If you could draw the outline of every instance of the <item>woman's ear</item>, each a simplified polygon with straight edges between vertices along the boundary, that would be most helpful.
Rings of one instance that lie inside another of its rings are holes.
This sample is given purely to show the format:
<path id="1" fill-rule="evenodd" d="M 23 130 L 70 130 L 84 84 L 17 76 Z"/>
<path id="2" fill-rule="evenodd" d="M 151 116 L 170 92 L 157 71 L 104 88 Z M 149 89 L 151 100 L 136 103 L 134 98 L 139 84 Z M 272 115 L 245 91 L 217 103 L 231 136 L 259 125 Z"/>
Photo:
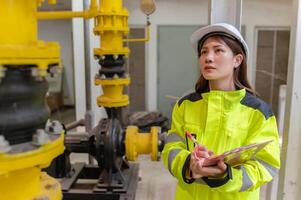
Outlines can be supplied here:
<path id="1" fill-rule="evenodd" d="M 243 60 L 243 55 L 241 54 L 237 54 L 236 56 L 235 54 L 234 61 L 234 66 L 235 68 L 239 67 Z"/>

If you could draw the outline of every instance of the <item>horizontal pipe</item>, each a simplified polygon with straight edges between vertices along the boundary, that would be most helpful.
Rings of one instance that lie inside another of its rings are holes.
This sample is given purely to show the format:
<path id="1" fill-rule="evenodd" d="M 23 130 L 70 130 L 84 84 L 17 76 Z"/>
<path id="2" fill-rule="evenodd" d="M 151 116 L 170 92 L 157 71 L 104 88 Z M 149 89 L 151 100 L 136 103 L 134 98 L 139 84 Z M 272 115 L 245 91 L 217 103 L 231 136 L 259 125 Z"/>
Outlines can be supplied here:
<path id="1" fill-rule="evenodd" d="M 61 19 L 78 18 L 86 18 L 87 15 L 86 12 L 81 12 L 63 11 L 57 11 L 55 12 L 49 11 L 45 12 L 37 12 L 37 18 L 41 20 L 54 19 Z"/>
<path id="2" fill-rule="evenodd" d="M 83 18 L 88 19 L 96 16 L 98 7 L 97 6 L 97 1 L 95 0 L 91 0 L 91 2 L 88 10 L 84 11 L 55 11 L 37 12 L 37 19 L 43 20 L 54 19 L 62 19 L 79 18 Z"/>
<path id="3" fill-rule="evenodd" d="M 76 153 L 90 153 L 90 148 L 91 150 L 90 143 L 90 136 L 86 133 L 82 134 L 84 133 L 78 134 L 79 133 L 75 134 L 69 134 L 65 136 L 65 145 L 67 149 L 71 152 Z"/>
<path id="4" fill-rule="evenodd" d="M 65 127 L 67 131 L 77 127 L 80 126 L 85 126 L 85 120 L 84 119 L 80 119 L 80 120 L 72 122 L 66 125 Z"/>
<path id="5" fill-rule="evenodd" d="M 123 42 L 148 42 L 150 38 L 150 27 L 148 24 L 145 28 L 146 32 L 146 37 L 144 38 L 135 38 L 123 39 Z"/>

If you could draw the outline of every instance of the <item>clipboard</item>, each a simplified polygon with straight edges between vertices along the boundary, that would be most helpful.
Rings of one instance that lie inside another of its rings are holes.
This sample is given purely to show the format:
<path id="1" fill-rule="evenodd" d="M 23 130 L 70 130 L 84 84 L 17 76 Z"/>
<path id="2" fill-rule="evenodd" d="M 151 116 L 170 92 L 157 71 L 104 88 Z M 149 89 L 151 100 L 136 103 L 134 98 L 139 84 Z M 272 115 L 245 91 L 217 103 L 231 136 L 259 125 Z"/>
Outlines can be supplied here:
<path id="1" fill-rule="evenodd" d="M 206 158 L 205 159 L 203 165 L 204 166 L 209 166 L 216 165 L 216 163 L 220 160 L 225 160 L 223 161 L 233 167 L 235 167 L 241 165 L 247 161 L 255 157 L 256 154 L 261 150 L 268 144 L 272 142 L 274 140 L 270 140 L 260 143 L 254 143 L 249 145 L 243 146 L 227 151 L 222 154 Z"/>

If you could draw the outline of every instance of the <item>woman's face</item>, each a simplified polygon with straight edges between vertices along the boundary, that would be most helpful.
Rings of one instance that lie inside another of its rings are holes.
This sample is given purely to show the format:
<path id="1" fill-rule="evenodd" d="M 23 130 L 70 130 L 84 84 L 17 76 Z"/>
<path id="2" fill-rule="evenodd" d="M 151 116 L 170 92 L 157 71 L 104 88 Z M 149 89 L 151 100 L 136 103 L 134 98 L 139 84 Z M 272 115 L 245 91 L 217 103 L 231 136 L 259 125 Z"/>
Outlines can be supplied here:
<path id="1" fill-rule="evenodd" d="M 207 80 L 227 80 L 233 76 L 234 68 L 239 66 L 242 60 L 242 54 L 234 55 L 232 51 L 228 45 L 221 39 L 216 37 L 210 37 L 206 39 L 201 49 L 199 60 L 202 76 Z"/>

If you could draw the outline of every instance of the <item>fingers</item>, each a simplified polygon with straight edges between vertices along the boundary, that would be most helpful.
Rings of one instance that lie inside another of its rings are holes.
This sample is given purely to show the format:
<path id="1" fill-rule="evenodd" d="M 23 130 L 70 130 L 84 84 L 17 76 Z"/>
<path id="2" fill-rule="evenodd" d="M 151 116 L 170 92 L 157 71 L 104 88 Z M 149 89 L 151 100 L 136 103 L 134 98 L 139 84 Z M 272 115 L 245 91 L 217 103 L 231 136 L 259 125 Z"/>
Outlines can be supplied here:
<path id="1" fill-rule="evenodd" d="M 195 150 L 200 151 L 207 151 L 207 148 L 203 145 L 197 145 L 195 148 Z"/>
<path id="2" fill-rule="evenodd" d="M 208 158 L 210 155 L 208 151 L 194 151 L 196 157 L 201 158 Z"/>
<path id="3" fill-rule="evenodd" d="M 214 154 L 215 153 L 211 150 L 208 151 L 209 155 L 209 156 L 213 156 Z"/>
<path id="4" fill-rule="evenodd" d="M 224 174 L 224 170 L 223 172 L 219 167 L 204 167 L 203 166 L 202 171 L 203 176 L 210 177 L 216 177 L 221 175 Z"/>
<path id="5" fill-rule="evenodd" d="M 201 158 L 199 157 L 205 158 L 209 157 L 213 155 L 213 151 L 209 150 L 208 151 L 206 147 L 202 145 L 197 145 L 199 146 L 196 146 L 193 152 L 195 157 Z"/>
<path id="6" fill-rule="evenodd" d="M 220 160 L 217 164 L 216 166 L 212 166 L 204 167 L 202 168 L 203 174 L 206 174 L 206 176 L 217 177 L 223 176 L 225 173 L 227 169 L 227 165 L 222 161 L 224 160 Z"/>
<path id="7" fill-rule="evenodd" d="M 190 170 L 192 173 L 192 178 L 196 178 L 195 179 L 203 177 L 202 173 L 201 172 L 202 167 L 204 159 L 205 158 L 195 158 L 192 153 L 192 156 L 190 162 Z"/>
<path id="8" fill-rule="evenodd" d="M 204 166 L 204 164 L 205 158 L 201 158 L 195 159 L 197 158 L 191 158 L 190 165 L 190 169 L 192 173 L 192 177 L 196 179 L 198 178 L 205 177 L 220 177 L 224 175 L 226 171 L 227 167 L 225 163 L 221 160 L 214 166 Z"/>
<path id="9" fill-rule="evenodd" d="M 219 161 L 217 166 L 224 172 L 227 170 L 227 165 L 222 161 L 224 160 L 221 160 Z"/>

